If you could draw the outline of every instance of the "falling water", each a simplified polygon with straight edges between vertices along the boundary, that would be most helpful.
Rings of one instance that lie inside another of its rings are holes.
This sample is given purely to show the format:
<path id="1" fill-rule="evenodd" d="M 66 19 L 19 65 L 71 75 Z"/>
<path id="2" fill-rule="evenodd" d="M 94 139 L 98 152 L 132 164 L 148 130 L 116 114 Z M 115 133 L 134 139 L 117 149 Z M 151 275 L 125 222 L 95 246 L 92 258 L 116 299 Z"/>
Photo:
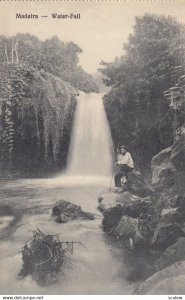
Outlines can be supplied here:
<path id="1" fill-rule="evenodd" d="M 134 287 L 127 279 L 129 268 L 127 267 L 128 255 L 123 254 L 123 249 L 112 243 L 103 231 L 101 227 L 102 215 L 97 209 L 98 201 L 98 195 L 102 192 L 102 188 L 107 194 L 110 184 L 110 176 L 112 161 L 112 142 L 102 100 L 102 94 L 88 94 L 80 93 L 77 104 L 69 156 L 67 172 L 59 177 L 48 179 L 27 179 L 5 181 L 0 188 L 0 203 L 4 201 L 4 196 L 6 193 L 6 202 L 17 208 L 25 212 L 21 220 L 16 224 L 14 224 L 14 231 L 8 240 L 7 239 L 0 243 L 0 271 L 1 293 L 4 294 L 10 293 L 15 294 L 56 294 L 60 295 L 67 294 L 91 294 L 89 295 L 98 294 L 130 294 Z M 22 280 L 17 280 L 17 276 L 22 266 L 22 260 L 20 251 L 32 234 L 37 227 L 44 232 L 53 234 L 61 232 L 61 239 L 65 241 L 81 241 L 85 247 L 75 244 L 74 254 L 70 256 L 70 263 L 67 259 L 62 270 L 65 276 L 60 276 L 57 283 L 44 288 L 37 285 L 35 281 L 29 276 Z M 63 224 L 56 223 L 51 216 L 51 208 L 62 198 L 79 206 L 85 211 L 93 213 L 95 217 L 94 220 L 83 220 L 79 219 Z M 11 219 L 0 219 L 2 225 L 7 226 Z"/>
<path id="2" fill-rule="evenodd" d="M 102 98 L 103 94 L 95 94 L 97 93 L 86 94 L 81 91 L 77 101 L 77 107 L 74 121 L 72 137 L 69 153 L 68 162 L 67 175 L 90 176 L 105 176 L 110 175 L 111 171 L 112 161 L 112 142 L 109 128 L 105 112 Z"/>

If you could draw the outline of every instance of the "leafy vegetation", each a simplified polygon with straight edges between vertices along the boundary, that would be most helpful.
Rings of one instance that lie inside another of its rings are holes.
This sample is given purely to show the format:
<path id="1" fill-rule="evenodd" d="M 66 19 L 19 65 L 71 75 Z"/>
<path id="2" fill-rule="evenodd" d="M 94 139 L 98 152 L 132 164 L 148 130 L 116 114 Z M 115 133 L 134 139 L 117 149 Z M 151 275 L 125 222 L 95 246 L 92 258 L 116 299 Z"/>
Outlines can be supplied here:
<path id="1" fill-rule="evenodd" d="M 184 59 L 185 33 L 184 26 L 178 23 L 174 18 L 147 14 L 142 17 L 136 17 L 133 32 L 129 37 L 127 44 L 124 45 L 124 54 L 121 58 L 116 58 L 113 63 L 109 63 L 102 62 L 102 66 L 101 71 L 106 78 L 104 82 L 110 89 L 104 98 L 104 102 L 111 128 L 113 137 L 115 144 L 121 143 L 128 144 L 129 150 L 133 153 L 136 162 L 141 170 L 148 167 L 152 157 L 162 149 L 168 147 L 172 142 L 172 132 L 173 124 L 172 117 L 168 103 L 163 96 L 163 92 L 176 83 L 176 78 L 174 74 L 174 67 L 180 65 L 184 65 Z"/>
<path id="2" fill-rule="evenodd" d="M 36 37 L 29 34 L 20 34 L 20 33 L 13 37 L 0 36 L 0 62 L 17 63 L 25 64 L 39 70 L 44 70 L 47 72 L 59 77 L 65 81 L 69 82 L 76 88 L 84 91 L 85 92 L 98 92 L 97 86 L 93 80 L 92 76 L 84 71 L 79 65 L 78 67 L 79 60 L 78 56 L 82 51 L 75 43 L 71 42 L 65 43 L 55 36 L 42 42 Z"/>
<path id="3" fill-rule="evenodd" d="M 44 71 L 40 72 L 30 67 L 17 64 L 5 64 L 0 64 L 1 72 L 0 92 L 1 122 L 0 142 L 2 146 L 0 152 L 2 161 L 7 161 L 18 170 L 23 170 L 30 174 L 35 168 L 35 172 L 47 166 L 51 168 L 57 165 L 61 168 L 64 163 L 66 158 L 75 103 L 75 98 L 77 91 L 71 85 L 52 75 Z"/>

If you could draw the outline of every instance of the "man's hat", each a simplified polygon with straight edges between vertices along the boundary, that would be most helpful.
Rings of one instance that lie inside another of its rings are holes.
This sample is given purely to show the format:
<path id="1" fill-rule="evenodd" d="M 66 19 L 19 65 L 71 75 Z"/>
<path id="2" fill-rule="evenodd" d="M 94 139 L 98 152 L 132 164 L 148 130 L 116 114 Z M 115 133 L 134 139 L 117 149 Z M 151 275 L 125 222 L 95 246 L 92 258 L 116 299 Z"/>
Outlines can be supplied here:
<path id="1" fill-rule="evenodd" d="M 121 145 L 120 148 L 120 149 L 124 148 L 126 151 L 127 147 L 125 145 Z"/>

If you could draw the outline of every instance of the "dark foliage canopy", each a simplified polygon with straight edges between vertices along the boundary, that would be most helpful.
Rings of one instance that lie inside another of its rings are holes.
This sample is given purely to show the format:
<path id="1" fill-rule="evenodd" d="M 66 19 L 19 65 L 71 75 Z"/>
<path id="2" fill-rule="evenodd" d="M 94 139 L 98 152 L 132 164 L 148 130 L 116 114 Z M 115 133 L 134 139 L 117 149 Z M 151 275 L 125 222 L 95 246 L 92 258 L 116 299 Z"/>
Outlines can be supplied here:
<path id="1" fill-rule="evenodd" d="M 176 79 L 174 75 L 174 67 L 184 64 L 185 32 L 185 27 L 177 22 L 174 18 L 147 14 L 141 17 L 136 17 L 133 32 L 129 37 L 127 42 L 123 48 L 124 52 L 122 57 L 118 58 L 112 63 L 101 62 L 102 67 L 100 70 L 106 78 L 104 81 L 106 85 L 110 87 L 109 91 L 104 98 L 105 105 L 113 136 L 116 146 L 119 142 L 128 144 L 130 150 L 134 153 L 136 159 L 143 165 L 143 161 L 150 163 L 151 157 L 164 148 L 171 144 L 172 140 L 172 123 L 171 116 L 168 104 L 166 100 L 163 96 L 163 91 L 167 89 L 175 83 Z"/>

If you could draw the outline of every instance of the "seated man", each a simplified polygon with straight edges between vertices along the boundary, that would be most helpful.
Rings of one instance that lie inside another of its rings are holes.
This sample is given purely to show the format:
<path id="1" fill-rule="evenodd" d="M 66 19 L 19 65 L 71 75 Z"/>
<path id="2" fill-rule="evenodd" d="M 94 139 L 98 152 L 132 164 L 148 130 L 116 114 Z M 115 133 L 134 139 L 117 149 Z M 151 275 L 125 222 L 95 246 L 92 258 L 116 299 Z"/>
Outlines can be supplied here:
<path id="1" fill-rule="evenodd" d="M 120 148 L 120 153 L 118 153 L 117 160 L 118 161 L 114 164 L 119 166 L 119 172 L 114 176 L 115 182 L 115 186 L 118 187 L 122 187 L 122 184 L 121 180 L 124 175 L 127 179 L 128 172 L 129 173 L 134 170 L 134 165 L 133 160 L 130 153 L 128 152 L 127 151 L 125 146 L 123 144 Z"/>

